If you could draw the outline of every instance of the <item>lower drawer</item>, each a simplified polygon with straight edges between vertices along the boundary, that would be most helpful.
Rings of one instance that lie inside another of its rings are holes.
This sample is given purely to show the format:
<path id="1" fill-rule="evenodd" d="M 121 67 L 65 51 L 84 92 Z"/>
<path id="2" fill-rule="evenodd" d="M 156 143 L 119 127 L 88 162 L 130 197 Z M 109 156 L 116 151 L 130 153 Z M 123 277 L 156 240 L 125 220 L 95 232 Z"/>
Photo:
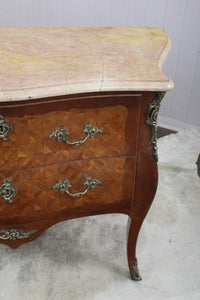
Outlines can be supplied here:
<path id="1" fill-rule="evenodd" d="M 89 212 L 105 211 L 110 209 L 125 208 L 131 208 L 135 179 L 136 161 L 134 157 L 120 157 L 118 158 L 109 158 L 88 160 L 76 161 L 22 170 L 6 171 L 0 172 L 0 224 L 16 224 L 32 222 L 60 217 L 75 214 L 83 214 Z"/>

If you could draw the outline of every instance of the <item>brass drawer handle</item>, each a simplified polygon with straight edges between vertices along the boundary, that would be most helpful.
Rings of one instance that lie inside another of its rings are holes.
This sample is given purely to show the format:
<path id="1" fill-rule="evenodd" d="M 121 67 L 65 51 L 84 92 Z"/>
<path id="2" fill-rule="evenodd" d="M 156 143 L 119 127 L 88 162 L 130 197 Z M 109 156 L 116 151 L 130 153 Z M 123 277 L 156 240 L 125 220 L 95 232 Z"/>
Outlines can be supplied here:
<path id="1" fill-rule="evenodd" d="M 11 230 L 0 230 L 0 239 L 5 240 L 9 240 L 24 239 L 30 237 L 30 235 L 34 233 L 39 230 L 32 230 L 28 232 L 24 232 L 23 230 L 9 229 Z"/>
<path id="2" fill-rule="evenodd" d="M 67 137 L 69 134 L 69 133 L 63 124 L 60 129 L 61 130 L 56 130 L 52 132 L 49 136 L 49 138 L 56 137 L 57 141 L 62 142 L 60 141 L 64 141 L 70 145 L 79 145 L 83 143 L 89 138 L 93 137 L 97 134 L 101 134 L 104 132 L 96 126 L 92 126 L 92 124 L 90 123 L 86 124 L 85 124 L 82 132 L 86 134 L 84 138 L 83 139 L 78 141 L 72 142 L 67 139 Z"/>
<path id="3" fill-rule="evenodd" d="M 73 193 L 70 192 L 69 189 L 71 186 L 71 185 L 68 179 L 66 177 L 63 182 L 59 182 L 55 184 L 52 188 L 53 189 L 59 189 L 60 194 L 61 193 L 65 193 L 65 192 L 69 195 L 73 197 L 79 197 L 85 194 L 86 194 L 87 191 L 93 189 L 98 185 L 102 186 L 102 182 L 89 176 L 90 177 L 86 177 L 84 182 L 83 184 L 87 186 L 85 190 L 83 192 Z"/>
<path id="4" fill-rule="evenodd" d="M 5 123 L 5 117 L 1 115 L 0 116 L 0 139 L 3 139 L 3 141 L 7 141 L 7 136 L 10 132 L 12 128 L 13 127 L 9 124 Z"/>
<path id="5" fill-rule="evenodd" d="M 11 180 L 7 178 L 3 180 L 2 183 L 0 187 L 0 195 L 2 195 L 3 199 L 9 203 L 10 203 L 14 202 L 12 200 L 15 196 L 17 193 L 17 189 L 11 186 Z"/>

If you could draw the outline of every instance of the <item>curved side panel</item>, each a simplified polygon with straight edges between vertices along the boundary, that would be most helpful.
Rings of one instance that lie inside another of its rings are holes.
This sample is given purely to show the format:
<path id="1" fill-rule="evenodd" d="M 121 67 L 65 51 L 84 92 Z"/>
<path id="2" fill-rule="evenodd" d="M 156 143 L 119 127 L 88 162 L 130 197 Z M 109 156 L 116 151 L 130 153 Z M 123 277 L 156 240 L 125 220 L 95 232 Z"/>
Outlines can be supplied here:
<path id="1" fill-rule="evenodd" d="M 137 176 L 136 181 L 135 192 L 133 201 L 132 206 L 132 215 L 134 219 L 140 219 L 144 220 L 145 217 L 151 205 L 155 195 L 157 189 L 158 177 L 158 173 L 157 164 L 152 155 L 152 159 L 151 157 L 152 153 L 151 155 L 152 150 L 147 150 L 142 151 L 139 155 L 137 171 Z"/>
<path id="2" fill-rule="evenodd" d="M 128 262 L 131 278 L 135 280 L 139 280 L 134 278 L 135 271 L 134 269 L 137 261 L 136 258 L 136 245 L 139 232 L 146 215 L 151 205 L 155 195 L 157 187 L 158 179 L 157 159 L 156 150 L 157 150 L 156 143 L 156 138 L 157 122 L 153 119 L 154 123 L 153 124 L 154 126 L 153 131 L 154 135 L 152 135 L 152 128 L 151 124 L 146 120 L 147 116 L 149 119 L 149 110 L 153 108 L 154 109 L 151 105 L 159 95 L 155 93 L 144 93 L 144 96 L 141 114 L 140 125 L 140 131 L 138 145 L 137 168 L 136 181 L 135 185 L 135 189 L 130 216 L 127 229 L 128 229 L 127 242 L 127 254 Z M 156 107 L 156 117 L 157 115 L 159 107 Z M 154 144 L 152 141 L 152 136 L 154 137 Z M 140 278 L 139 274 L 137 278 Z"/>

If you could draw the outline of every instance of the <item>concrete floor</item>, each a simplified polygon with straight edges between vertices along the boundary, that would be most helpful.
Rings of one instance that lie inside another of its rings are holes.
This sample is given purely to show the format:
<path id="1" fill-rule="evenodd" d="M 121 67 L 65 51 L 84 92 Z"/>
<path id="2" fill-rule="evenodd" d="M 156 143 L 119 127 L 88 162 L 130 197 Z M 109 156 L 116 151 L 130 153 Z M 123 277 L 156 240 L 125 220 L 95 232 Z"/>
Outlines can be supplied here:
<path id="1" fill-rule="evenodd" d="M 158 127 L 157 133 L 157 137 L 158 139 L 165 136 L 172 134 L 174 134 L 177 132 L 169 129 L 168 129 L 160 127 Z M 197 168 L 197 173 L 200 178 L 200 152 L 196 162 Z"/>

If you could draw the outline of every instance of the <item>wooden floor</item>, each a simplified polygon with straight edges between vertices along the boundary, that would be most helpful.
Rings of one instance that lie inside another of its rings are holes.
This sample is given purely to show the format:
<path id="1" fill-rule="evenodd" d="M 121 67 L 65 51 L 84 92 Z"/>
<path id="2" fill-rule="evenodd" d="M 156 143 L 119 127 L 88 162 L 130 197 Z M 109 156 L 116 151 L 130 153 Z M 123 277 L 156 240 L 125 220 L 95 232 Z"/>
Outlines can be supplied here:
<path id="1" fill-rule="evenodd" d="M 158 138 L 171 134 L 172 133 L 176 133 L 176 131 L 170 130 L 165 128 L 159 127 L 158 126 L 157 135 Z"/>

